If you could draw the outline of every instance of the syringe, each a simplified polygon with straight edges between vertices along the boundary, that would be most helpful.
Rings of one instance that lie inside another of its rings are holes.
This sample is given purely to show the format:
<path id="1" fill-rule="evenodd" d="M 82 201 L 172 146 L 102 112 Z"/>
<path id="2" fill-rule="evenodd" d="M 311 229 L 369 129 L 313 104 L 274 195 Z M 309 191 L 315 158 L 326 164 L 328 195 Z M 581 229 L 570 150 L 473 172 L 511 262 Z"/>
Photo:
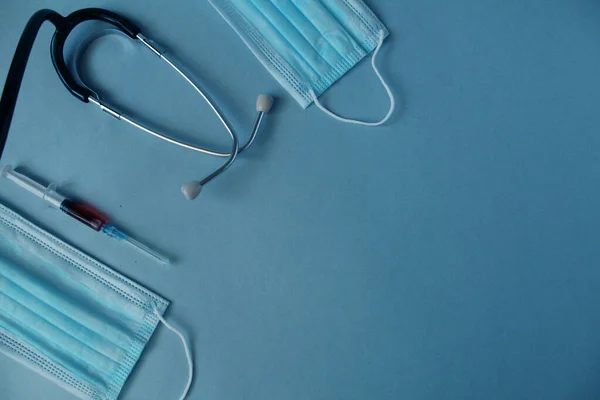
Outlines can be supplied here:
<path id="1" fill-rule="evenodd" d="M 37 196 L 43 199 L 55 208 L 59 209 L 71 217 L 88 226 L 96 231 L 104 233 L 113 238 L 127 243 L 139 251 L 147 255 L 164 264 L 171 262 L 165 257 L 124 233 L 109 223 L 109 219 L 106 215 L 87 204 L 70 200 L 56 192 L 52 186 L 45 187 L 32 179 L 20 173 L 14 171 L 10 165 L 6 165 L 0 172 L 0 176 L 8 179 Z"/>

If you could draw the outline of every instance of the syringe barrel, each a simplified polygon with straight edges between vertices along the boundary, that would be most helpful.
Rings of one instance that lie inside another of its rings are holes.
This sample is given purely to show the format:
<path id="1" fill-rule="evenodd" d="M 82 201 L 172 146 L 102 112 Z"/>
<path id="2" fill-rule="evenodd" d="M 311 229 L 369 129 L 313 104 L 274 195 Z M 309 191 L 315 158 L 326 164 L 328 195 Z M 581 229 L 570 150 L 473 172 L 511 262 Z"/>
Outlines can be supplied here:
<path id="1" fill-rule="evenodd" d="M 66 199 L 61 202 L 60 210 L 75 219 L 93 229 L 97 231 L 101 231 L 103 227 L 107 224 L 109 220 L 107 216 L 90 205 L 73 201 L 68 199 Z"/>
<path id="2" fill-rule="evenodd" d="M 42 185 L 30 178 L 13 170 L 11 165 L 6 165 L 0 172 L 0 176 L 11 180 L 19 186 L 40 198 L 42 198 L 55 208 L 60 208 L 62 203 L 65 199 L 65 197 L 59 194 L 50 187 L 46 187 Z"/>

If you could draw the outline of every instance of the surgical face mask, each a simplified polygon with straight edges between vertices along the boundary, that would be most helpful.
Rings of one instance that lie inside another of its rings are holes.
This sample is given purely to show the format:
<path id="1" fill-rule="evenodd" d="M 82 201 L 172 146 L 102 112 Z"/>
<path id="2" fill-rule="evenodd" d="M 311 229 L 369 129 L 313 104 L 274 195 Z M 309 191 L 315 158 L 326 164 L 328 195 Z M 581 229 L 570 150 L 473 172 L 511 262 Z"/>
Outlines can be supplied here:
<path id="1" fill-rule="evenodd" d="M 371 126 L 381 125 L 389 119 L 395 107 L 393 94 L 376 67 L 375 59 L 388 32 L 384 25 L 361 0 L 210 0 L 211 3 L 239 35 L 260 61 L 287 91 L 306 109 L 313 101 L 323 111 L 340 121 Z M 390 108 L 385 118 L 377 122 L 365 122 L 341 117 L 328 110 L 319 102 L 318 97 L 369 53 L 373 50 L 372 66 L 387 92 L 390 99 Z"/>
<path id="2" fill-rule="evenodd" d="M 161 297 L 84 254 L 32 224 L 0 204 L 0 351 L 59 384 L 82 399 L 105 400 L 117 399 L 122 388 L 159 322 L 163 321 L 169 329 L 174 329 L 161 317 L 170 303 Z M 183 336 L 178 333 L 184 343 L 190 367 L 190 378 L 182 399 L 190 388 L 192 368 L 191 357 Z"/>

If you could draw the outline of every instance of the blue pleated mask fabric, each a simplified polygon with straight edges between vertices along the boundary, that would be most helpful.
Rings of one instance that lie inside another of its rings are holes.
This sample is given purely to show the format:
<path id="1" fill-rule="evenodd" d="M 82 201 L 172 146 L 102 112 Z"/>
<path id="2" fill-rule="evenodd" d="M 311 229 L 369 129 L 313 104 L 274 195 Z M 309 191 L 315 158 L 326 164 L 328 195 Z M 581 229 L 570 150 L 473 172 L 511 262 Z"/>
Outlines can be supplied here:
<path id="1" fill-rule="evenodd" d="M 369 53 L 380 48 L 384 38 L 388 36 L 388 30 L 369 8 L 360 0 L 209 0 L 223 17 L 233 28 L 260 61 L 277 80 L 298 102 L 304 108 L 308 107 L 313 101 L 326 112 L 317 99 L 326 90 Z M 387 91 L 393 107 L 393 95 L 376 68 L 373 57 L 373 66 Z M 337 117 L 345 122 L 363 122 Z M 385 121 L 377 123 L 361 123 L 365 125 L 379 125 Z"/>
<path id="2" fill-rule="evenodd" d="M 29 222 L 4 206 L 0 204 L 0 351 L 33 369 L 42 375 L 56 382 L 82 399 L 115 400 L 168 306 L 169 302 L 106 266 L 89 257 Z"/>

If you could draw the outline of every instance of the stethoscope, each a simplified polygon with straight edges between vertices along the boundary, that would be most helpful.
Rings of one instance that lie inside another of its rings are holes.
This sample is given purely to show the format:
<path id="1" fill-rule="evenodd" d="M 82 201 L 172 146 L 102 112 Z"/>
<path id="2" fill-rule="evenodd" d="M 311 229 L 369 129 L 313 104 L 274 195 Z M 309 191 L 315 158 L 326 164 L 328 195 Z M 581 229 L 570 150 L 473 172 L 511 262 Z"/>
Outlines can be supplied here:
<path id="1" fill-rule="evenodd" d="M 36 12 L 29 20 L 20 39 L 10 67 L 0 102 L 0 158 L 3 152 L 26 65 L 35 39 L 42 24 L 49 20 L 56 28 L 51 44 L 51 55 L 53 64 L 60 79 L 73 96 L 84 102 L 91 102 L 110 115 L 158 138 L 184 148 L 209 155 L 228 158 L 224 164 L 203 179 L 183 184 L 180 190 L 188 200 L 196 199 L 203 187 L 230 167 L 238 155 L 248 149 L 252 144 L 260 127 L 265 113 L 269 112 L 273 103 L 273 97 L 263 94 L 257 97 L 257 116 L 248 140 L 240 147 L 237 135 L 223 114 L 207 94 L 166 55 L 164 51 L 157 47 L 141 33 L 139 28 L 129 20 L 113 12 L 98 8 L 88 8 L 76 11 L 65 17 L 51 10 L 45 9 Z M 92 20 L 100 20 L 110 24 L 130 38 L 139 41 L 164 61 L 190 84 L 207 103 L 225 128 L 232 139 L 232 146 L 229 154 L 185 143 L 162 134 L 125 115 L 101 100 L 98 94 L 74 77 L 65 62 L 63 51 L 68 36 L 78 24 Z"/>

